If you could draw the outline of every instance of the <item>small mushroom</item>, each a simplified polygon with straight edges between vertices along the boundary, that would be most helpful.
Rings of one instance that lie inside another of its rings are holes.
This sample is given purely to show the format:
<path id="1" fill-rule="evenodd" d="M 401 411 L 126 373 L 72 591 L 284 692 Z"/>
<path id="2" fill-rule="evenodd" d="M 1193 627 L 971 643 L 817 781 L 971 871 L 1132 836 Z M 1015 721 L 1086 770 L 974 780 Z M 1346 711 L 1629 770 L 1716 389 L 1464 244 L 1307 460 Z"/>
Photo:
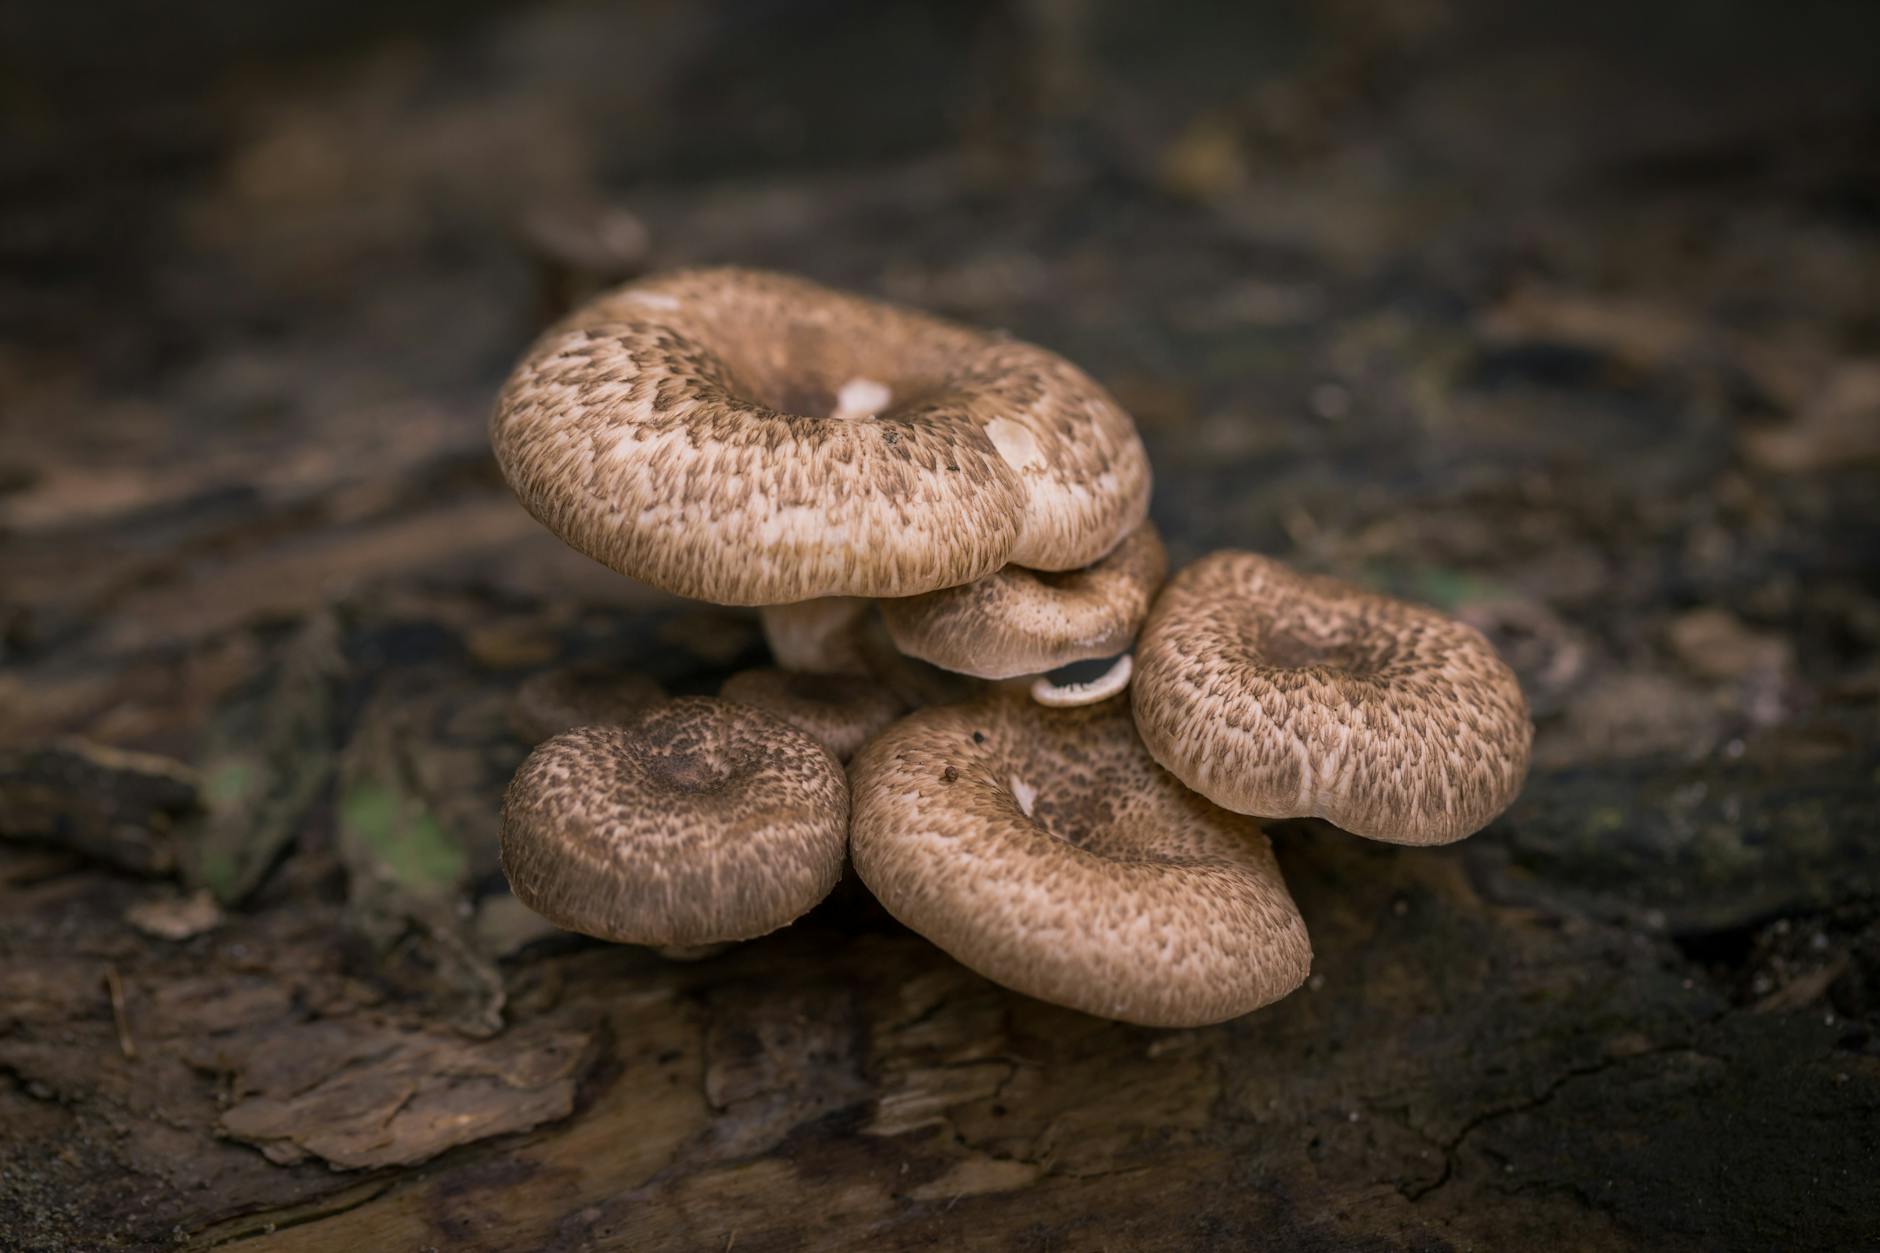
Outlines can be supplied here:
<path id="1" fill-rule="evenodd" d="M 894 725 L 860 749 L 851 767 L 853 794 L 852 855 L 859 876 L 894 916 L 982 975 L 1023 993 L 1104 1017 L 1157 1026 L 1197 1026 L 1240 1015 L 1285 996 L 1308 976 L 1310 943 L 1266 838 L 1254 821 L 1215 807 L 1157 766 L 1140 743 L 1123 700 L 1061 712 L 1041 708 L 1022 693 L 1004 689 L 964 704 L 923 710 Z"/>
<path id="2" fill-rule="evenodd" d="M 665 696 L 658 682 L 642 674 L 586 664 L 545 670 L 532 676 L 517 687 L 509 699 L 508 722 L 514 734 L 531 745 L 576 726 L 621 724 Z"/>
<path id="3" fill-rule="evenodd" d="M 1138 642 L 1132 705 L 1143 740 L 1154 757 L 1191 788 L 1230 810 L 1270 818 L 1317 816 L 1355 834 L 1398 844 L 1433 845 L 1459 840 L 1484 826 L 1513 800 L 1525 775 L 1533 727 L 1516 677 L 1479 632 L 1440 613 L 1331 578 L 1300 574 L 1262 555 L 1230 551 L 1210 554 L 1179 573 L 1156 600 Z"/>
<path id="4" fill-rule="evenodd" d="M 907 708 L 901 700 L 874 679 L 853 675 L 806 674 L 782 669 L 760 668 L 735 673 L 720 686 L 719 698 L 766 711 L 815 739 L 845 763 L 866 740 L 894 721 Z"/>
<path id="5" fill-rule="evenodd" d="M 516 897 L 559 927 L 618 942 L 683 948 L 757 937 L 793 922 L 827 895 L 841 876 L 850 808 L 843 772 L 829 752 L 801 731 L 760 710 L 711 698 L 689 697 L 653 705 L 622 726 L 575 728 L 539 745 L 516 773 L 504 797 L 502 864 Z"/>
<path id="6" fill-rule="evenodd" d="M 968 583 L 1011 563 L 1043 570 L 1074 570 L 1100 558 L 1144 520 L 1150 489 L 1149 464 L 1132 422 L 1099 385 L 1063 359 L 1041 348 L 782 275 L 732 269 L 679 271 L 622 287 L 581 308 L 538 340 L 506 382 L 491 421 L 492 445 L 504 475 L 530 512 L 572 546 L 622 573 L 679 594 L 722 604 L 781 605 L 827 596 L 907 596 Z"/>
<path id="7" fill-rule="evenodd" d="M 1146 521 L 1099 561 L 1075 571 L 1052 573 L 1011 565 L 972 583 L 912 597 L 881 601 L 881 611 L 898 649 L 950 671 L 991 679 L 1040 674 L 1079 661 L 1117 656 L 1130 646 L 1166 573 L 1166 554 L 1154 525 Z"/>

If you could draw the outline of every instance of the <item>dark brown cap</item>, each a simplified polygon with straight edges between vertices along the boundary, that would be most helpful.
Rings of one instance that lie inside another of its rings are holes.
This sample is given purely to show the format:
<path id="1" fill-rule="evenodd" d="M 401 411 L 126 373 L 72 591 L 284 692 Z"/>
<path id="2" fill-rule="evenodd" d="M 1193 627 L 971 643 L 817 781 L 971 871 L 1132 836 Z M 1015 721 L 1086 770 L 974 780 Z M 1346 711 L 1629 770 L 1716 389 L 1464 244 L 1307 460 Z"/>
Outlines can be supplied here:
<path id="1" fill-rule="evenodd" d="M 502 861 L 512 889 L 521 901 L 560 927 L 614 941 L 661 946 L 692 946 L 759 936 L 790 923 L 826 896 L 842 872 L 848 825 L 848 790 L 841 768 L 828 751 L 804 733 L 760 710 L 709 698 L 691 697 L 655 704 L 624 725 L 576 728 L 538 745 L 509 784 L 503 811 Z"/>
<path id="2" fill-rule="evenodd" d="M 853 760 L 852 853 L 858 874 L 892 914 L 974 970 L 1017 991 L 1104 1017 L 1157 1026 L 1198 1025 L 1237 1016 L 1284 996 L 1304 982 L 1310 963 L 1310 942 L 1259 824 L 1221 809 L 1186 788 L 1153 761 L 1138 739 L 1125 700 L 1061 711 L 1042 708 L 1020 692 L 1000 691 L 968 703 L 919 711 L 870 741 Z"/>

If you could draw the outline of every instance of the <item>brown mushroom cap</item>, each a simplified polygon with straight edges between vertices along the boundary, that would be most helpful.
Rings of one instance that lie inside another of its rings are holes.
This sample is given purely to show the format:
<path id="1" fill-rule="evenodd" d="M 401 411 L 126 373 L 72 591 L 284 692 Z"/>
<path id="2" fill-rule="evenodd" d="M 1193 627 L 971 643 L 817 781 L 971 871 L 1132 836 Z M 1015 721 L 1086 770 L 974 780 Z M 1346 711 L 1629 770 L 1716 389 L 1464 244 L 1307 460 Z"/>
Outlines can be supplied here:
<path id="1" fill-rule="evenodd" d="M 845 763 L 865 741 L 894 721 L 907 708 L 901 700 L 877 681 L 863 676 L 809 674 L 773 668 L 742 670 L 726 679 L 719 691 L 720 698 L 766 711 L 809 735 Z"/>
<path id="2" fill-rule="evenodd" d="M 621 288 L 580 309 L 540 339 L 511 374 L 492 417 L 492 444 L 505 476 L 530 512 L 572 546 L 618 571 L 679 594 L 724 604 L 782 604 L 831 595 L 906 596 L 966 583 L 1011 563 L 1042 569 L 1075 569 L 1101 557 L 1145 517 L 1150 486 L 1149 464 L 1131 420 L 1091 378 L 1047 350 L 781 275 L 733 269 L 678 271 Z"/>
<path id="3" fill-rule="evenodd" d="M 1114 656 L 1129 647 L 1166 572 L 1166 553 L 1154 525 L 1146 520 L 1109 553 L 1089 566 L 1059 574 L 1010 565 L 974 582 L 913 597 L 881 601 L 881 612 L 899 650 L 951 671 L 994 680 L 1036 674 L 1077 661 Z"/>
<path id="4" fill-rule="evenodd" d="M 1017 692 L 1003 691 L 960 705 L 922 710 L 864 745 L 853 762 L 852 854 L 858 874 L 892 914 L 974 970 L 1022 993 L 1105 1017 L 1158 1026 L 1200 1025 L 1236 1016 L 1283 997 L 1306 979 L 1310 942 L 1265 837 L 1254 821 L 1224 811 L 1180 785 L 1142 748 L 1123 700 L 1063 712 L 1044 709 Z"/>
<path id="5" fill-rule="evenodd" d="M 848 824 L 848 792 L 842 771 L 828 751 L 800 731 L 761 711 L 712 698 L 690 697 L 653 705 L 624 726 L 576 728 L 539 745 L 517 772 L 504 797 L 502 863 L 517 899 L 559 926 L 608 940 L 660 946 L 689 946 L 756 937 L 794 921 L 828 894 L 841 875 Z"/>
<path id="6" fill-rule="evenodd" d="M 1395 843 L 1435 845 L 1463 838 L 1489 822 L 1513 800 L 1526 772 L 1532 728 L 1517 678 L 1478 631 L 1434 611 L 1331 578 L 1299 574 L 1264 556 L 1232 551 L 1210 554 L 1179 573 L 1156 600 L 1138 642 L 1132 706 L 1144 742 L 1154 757 L 1190 787 L 1231 810 L 1270 818 L 1317 816 L 1357 834 Z"/>
<path id="7" fill-rule="evenodd" d="M 575 726 L 621 724 L 665 696 L 660 684 L 646 675 L 586 664 L 549 669 L 535 674 L 518 686 L 509 699 L 508 718 L 512 732 L 531 745 Z"/>

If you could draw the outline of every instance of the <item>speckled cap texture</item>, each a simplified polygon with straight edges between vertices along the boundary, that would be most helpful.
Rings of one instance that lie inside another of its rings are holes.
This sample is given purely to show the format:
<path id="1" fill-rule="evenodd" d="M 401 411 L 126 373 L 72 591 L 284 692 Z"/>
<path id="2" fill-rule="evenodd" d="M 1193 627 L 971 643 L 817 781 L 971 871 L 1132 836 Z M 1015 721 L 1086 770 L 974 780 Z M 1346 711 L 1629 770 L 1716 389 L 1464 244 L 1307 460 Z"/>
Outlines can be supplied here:
<path id="1" fill-rule="evenodd" d="M 1234 1017 L 1279 999 L 1302 983 L 1310 967 L 1310 940 L 1258 823 L 1225 811 L 1186 788 L 1149 758 L 1122 699 L 1073 710 L 1049 710 L 1009 690 L 959 705 L 921 710 L 867 743 L 853 762 L 852 858 L 862 879 L 895 917 L 986 977 L 1026 994 L 1101 1016 L 1157 1026 L 1198 1025 Z"/>
<path id="2" fill-rule="evenodd" d="M 839 878 L 844 860 L 849 814 L 847 781 L 834 757 L 811 737 L 762 710 L 710 698 L 688 697 L 653 705 L 624 725 L 576 728 L 538 745 L 514 776 L 504 797 L 502 868 L 519 900 L 560 927 L 617 942 L 685 946 L 752 938 L 790 923 L 826 896 Z"/>
<path id="3" fill-rule="evenodd" d="M 1159 596 L 1139 637 L 1131 699 L 1141 737 L 1155 758 L 1190 787 L 1228 809 L 1269 818 L 1314 816 L 1373 839 L 1406 844 L 1442 844 L 1468 836 L 1498 815 L 1517 795 L 1527 767 L 1533 727 L 1516 677 L 1479 632 L 1434 610 L 1330 578 L 1301 574 L 1254 553 L 1227 551 L 1206 556 L 1177 574 Z"/>
<path id="4" fill-rule="evenodd" d="M 1054 573 L 1013 565 L 968 584 L 914 597 L 881 601 L 881 611 L 898 649 L 947 670 L 991 680 L 1042 673 L 1077 661 L 1113 656 L 1129 648 L 1166 573 L 1166 554 L 1154 525 L 1145 521 L 1102 558 L 1082 569 Z"/>
<path id="5" fill-rule="evenodd" d="M 1133 423 L 1102 388 L 1076 367 L 1045 349 L 793 278 L 747 269 L 677 271 L 617 289 L 579 310 L 540 338 L 509 377 L 491 419 L 492 446 L 508 482 L 530 512 L 570 545 L 620 572 L 678 594 L 724 604 L 782 604 L 830 595 L 908 596 L 971 582 L 1011 563 L 1047 571 L 1077 569 L 1105 555 L 1146 517 L 1151 471 Z"/>

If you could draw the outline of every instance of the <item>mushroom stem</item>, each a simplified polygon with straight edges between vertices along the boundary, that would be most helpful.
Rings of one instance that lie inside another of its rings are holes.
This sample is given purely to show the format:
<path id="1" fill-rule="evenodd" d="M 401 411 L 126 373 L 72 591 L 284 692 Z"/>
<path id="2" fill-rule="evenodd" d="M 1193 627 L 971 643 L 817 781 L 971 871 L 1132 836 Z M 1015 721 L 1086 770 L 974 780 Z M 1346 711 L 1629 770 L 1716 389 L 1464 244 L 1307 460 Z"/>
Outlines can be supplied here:
<path id="1" fill-rule="evenodd" d="M 765 606 L 759 610 L 764 637 L 775 660 L 781 668 L 805 673 L 824 674 L 867 674 L 869 669 L 863 649 L 862 637 L 871 601 L 855 597 L 826 597 L 792 604 Z"/>
<path id="2" fill-rule="evenodd" d="M 1127 652 L 1118 657 L 1108 670 L 1097 678 L 1084 682 L 1060 684 L 1053 682 L 1047 674 L 1034 679 L 1030 689 L 1031 696 L 1039 704 L 1055 708 L 1067 708 L 1099 703 L 1122 692 L 1128 686 L 1133 670 L 1133 658 Z"/>

